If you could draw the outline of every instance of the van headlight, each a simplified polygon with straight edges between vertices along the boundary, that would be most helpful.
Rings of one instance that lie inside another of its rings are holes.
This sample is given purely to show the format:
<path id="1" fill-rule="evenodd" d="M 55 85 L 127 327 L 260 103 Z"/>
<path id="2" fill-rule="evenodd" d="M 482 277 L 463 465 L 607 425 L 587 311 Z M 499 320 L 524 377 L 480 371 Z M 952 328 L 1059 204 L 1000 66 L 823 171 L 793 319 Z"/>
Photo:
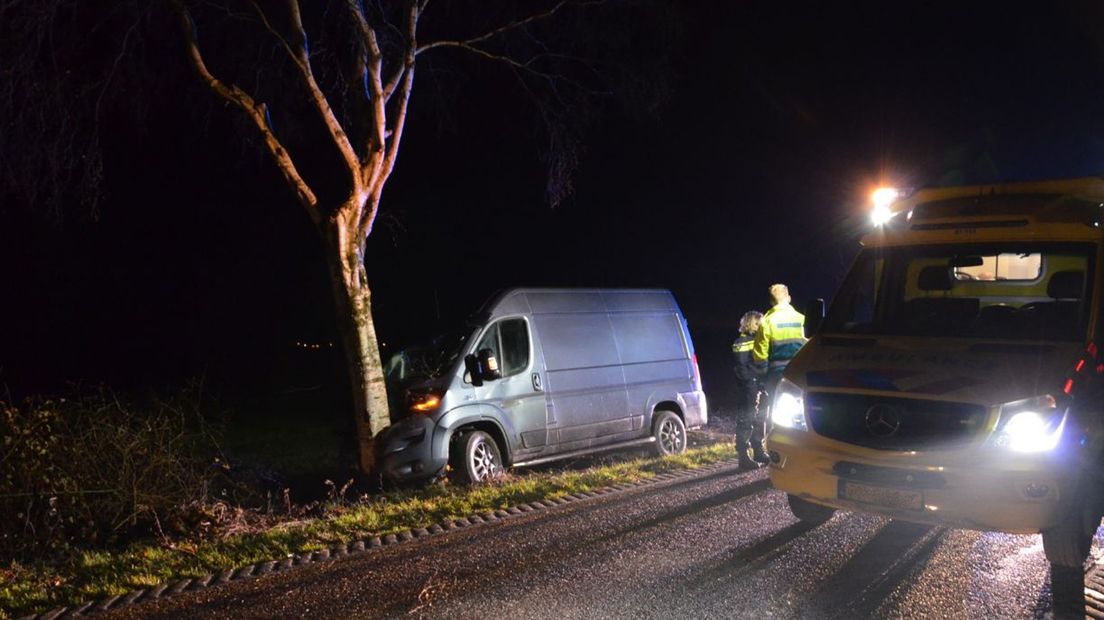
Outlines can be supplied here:
<path id="1" fill-rule="evenodd" d="M 808 429 L 804 409 L 804 390 L 784 378 L 779 383 L 774 394 L 771 407 L 771 419 L 774 425 L 804 431 Z"/>
<path id="2" fill-rule="evenodd" d="M 1057 401 L 1051 394 L 1012 402 L 1001 405 L 998 422 L 993 441 L 995 446 L 1018 452 L 1044 452 L 1052 450 L 1058 445 L 1066 422 L 1066 412 L 1058 407 Z"/>
<path id="3" fill-rule="evenodd" d="M 415 413 L 431 413 L 437 410 L 441 403 L 442 393 L 436 389 L 411 389 L 406 391 L 406 399 L 409 410 Z"/>

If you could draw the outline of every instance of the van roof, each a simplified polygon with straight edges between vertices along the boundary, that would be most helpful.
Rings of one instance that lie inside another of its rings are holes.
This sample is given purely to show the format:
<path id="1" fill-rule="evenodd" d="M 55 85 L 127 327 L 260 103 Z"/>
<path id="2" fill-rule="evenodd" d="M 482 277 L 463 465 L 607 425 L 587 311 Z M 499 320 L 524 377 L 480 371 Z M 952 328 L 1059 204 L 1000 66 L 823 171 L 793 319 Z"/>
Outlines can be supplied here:
<path id="1" fill-rule="evenodd" d="M 891 224 L 868 235 L 863 240 L 864 245 L 907 245 L 924 243 L 985 242 L 1013 240 L 1068 241 L 1101 241 L 1104 234 L 1104 176 L 1069 179 L 921 189 L 896 202 L 891 210 L 906 215 L 895 217 Z"/>
<path id="2" fill-rule="evenodd" d="M 520 287 L 505 290 L 491 297 L 481 310 L 480 314 L 493 317 L 518 313 L 540 314 L 545 313 L 591 312 L 679 311 L 670 291 L 663 289 L 557 288 Z"/>

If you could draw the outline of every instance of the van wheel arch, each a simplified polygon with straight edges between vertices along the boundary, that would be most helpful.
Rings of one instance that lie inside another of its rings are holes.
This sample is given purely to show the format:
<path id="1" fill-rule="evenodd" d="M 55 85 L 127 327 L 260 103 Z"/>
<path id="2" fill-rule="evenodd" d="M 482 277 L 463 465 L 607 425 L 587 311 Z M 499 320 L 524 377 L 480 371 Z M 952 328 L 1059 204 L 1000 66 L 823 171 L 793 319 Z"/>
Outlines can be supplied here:
<path id="1" fill-rule="evenodd" d="M 452 455 L 457 439 L 467 432 L 478 430 L 487 433 L 495 442 L 502 457 L 504 466 L 508 467 L 512 465 L 512 456 L 508 442 L 507 443 L 505 433 L 499 425 L 492 421 L 488 420 L 478 420 L 480 421 L 466 422 L 453 429 L 449 438 L 449 455 L 451 460 Z"/>
<path id="2" fill-rule="evenodd" d="M 670 412 L 677 416 L 685 423 L 685 416 L 680 406 L 674 401 L 663 401 L 658 403 L 653 407 L 652 416 L 652 425 L 661 412 Z"/>

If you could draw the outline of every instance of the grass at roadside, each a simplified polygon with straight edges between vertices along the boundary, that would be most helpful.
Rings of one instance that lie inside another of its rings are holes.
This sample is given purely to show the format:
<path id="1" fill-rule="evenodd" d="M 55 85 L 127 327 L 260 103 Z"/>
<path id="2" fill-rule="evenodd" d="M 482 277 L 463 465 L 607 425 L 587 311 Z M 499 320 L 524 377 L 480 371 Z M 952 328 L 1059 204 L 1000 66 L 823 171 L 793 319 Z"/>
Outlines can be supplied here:
<path id="1" fill-rule="evenodd" d="M 661 459 L 643 458 L 584 470 L 535 473 L 508 477 L 500 483 L 470 487 L 435 485 L 423 490 L 389 493 L 361 503 L 330 507 L 324 517 L 278 524 L 265 530 L 200 542 L 180 542 L 170 545 L 147 542 L 116 551 L 89 551 L 76 554 L 65 565 L 15 566 L 10 570 L 0 568 L 0 618 L 7 613 L 17 615 L 73 605 L 186 577 L 198 577 L 218 570 L 282 558 L 293 554 L 419 527 L 541 499 L 551 499 L 615 484 L 648 479 L 664 472 L 696 468 L 736 456 L 733 446 L 727 443 L 689 449 L 685 455 Z"/>

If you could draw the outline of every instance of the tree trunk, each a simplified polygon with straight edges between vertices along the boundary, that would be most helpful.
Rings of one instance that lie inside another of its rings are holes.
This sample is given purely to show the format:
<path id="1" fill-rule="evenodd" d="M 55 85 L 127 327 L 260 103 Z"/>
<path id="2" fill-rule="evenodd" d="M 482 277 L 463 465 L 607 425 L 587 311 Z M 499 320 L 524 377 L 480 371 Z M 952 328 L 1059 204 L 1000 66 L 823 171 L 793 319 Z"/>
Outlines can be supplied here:
<path id="1" fill-rule="evenodd" d="M 371 297 L 363 260 L 363 246 L 357 238 L 356 218 L 350 215 L 358 210 L 342 208 L 330 218 L 324 235 L 337 316 L 337 321 L 346 357 L 353 403 L 361 470 L 368 474 L 375 466 L 374 437 L 390 424 L 390 415 L 382 362 L 371 311 Z"/>

